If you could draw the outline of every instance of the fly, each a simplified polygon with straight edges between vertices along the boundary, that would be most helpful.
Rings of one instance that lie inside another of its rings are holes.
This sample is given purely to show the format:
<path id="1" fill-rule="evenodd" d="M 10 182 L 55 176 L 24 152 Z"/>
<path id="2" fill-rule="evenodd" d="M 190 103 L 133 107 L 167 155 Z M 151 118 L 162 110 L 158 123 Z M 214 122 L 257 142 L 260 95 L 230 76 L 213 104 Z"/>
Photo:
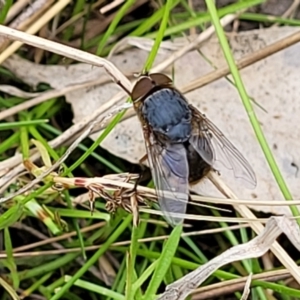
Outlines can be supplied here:
<path id="1" fill-rule="evenodd" d="M 140 76 L 132 90 L 131 96 L 135 110 L 142 125 L 148 160 L 157 193 L 159 205 L 168 222 L 172 225 L 176 225 L 182 222 L 189 198 L 189 185 L 197 182 L 207 175 L 216 165 L 220 161 L 225 167 L 232 170 L 236 178 L 242 180 L 249 187 L 253 189 L 256 185 L 256 176 L 248 162 L 238 150 L 210 120 L 196 108 L 187 102 L 186 98 L 174 87 L 171 79 L 166 75 L 159 73 L 154 73 Z"/>

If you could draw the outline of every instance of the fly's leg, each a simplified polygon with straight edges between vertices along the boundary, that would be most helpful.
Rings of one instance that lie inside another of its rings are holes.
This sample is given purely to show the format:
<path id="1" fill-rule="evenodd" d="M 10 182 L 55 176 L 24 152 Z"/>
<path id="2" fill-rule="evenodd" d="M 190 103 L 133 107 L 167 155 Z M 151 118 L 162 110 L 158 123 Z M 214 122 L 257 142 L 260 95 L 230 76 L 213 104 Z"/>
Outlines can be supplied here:
<path id="1" fill-rule="evenodd" d="M 139 160 L 140 168 L 141 166 L 141 171 L 139 175 L 139 176 L 135 182 L 134 186 L 132 191 L 135 192 L 136 192 L 137 187 L 143 177 L 145 173 L 146 169 L 143 163 L 148 157 L 148 155 L 146 154 Z"/>

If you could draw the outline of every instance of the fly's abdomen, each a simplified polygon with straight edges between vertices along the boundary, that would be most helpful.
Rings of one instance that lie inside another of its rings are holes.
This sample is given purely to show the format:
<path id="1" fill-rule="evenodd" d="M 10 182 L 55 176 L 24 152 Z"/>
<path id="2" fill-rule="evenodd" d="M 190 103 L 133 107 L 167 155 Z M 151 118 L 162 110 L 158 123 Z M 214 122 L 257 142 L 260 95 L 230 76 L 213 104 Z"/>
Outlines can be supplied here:
<path id="1" fill-rule="evenodd" d="M 187 156 L 189 168 L 189 183 L 191 184 L 195 184 L 207 175 L 212 168 L 210 165 L 205 162 L 193 147 L 192 145 L 187 142 L 186 144 L 185 142 L 185 147 L 187 152 Z"/>
<path id="2" fill-rule="evenodd" d="M 190 136 L 192 128 L 191 121 L 191 112 L 187 103 L 180 93 L 173 89 L 168 88 L 164 88 L 150 94 L 144 101 L 142 111 L 143 116 L 152 128 L 154 132 L 161 134 L 171 142 L 185 142 Z"/>

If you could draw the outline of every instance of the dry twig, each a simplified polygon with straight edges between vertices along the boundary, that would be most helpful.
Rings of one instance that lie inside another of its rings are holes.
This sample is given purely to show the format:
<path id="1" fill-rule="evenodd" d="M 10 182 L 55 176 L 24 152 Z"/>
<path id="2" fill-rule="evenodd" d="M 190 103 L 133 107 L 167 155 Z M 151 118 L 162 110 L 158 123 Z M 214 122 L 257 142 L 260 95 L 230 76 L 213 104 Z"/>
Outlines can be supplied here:
<path id="1" fill-rule="evenodd" d="M 297 223 L 284 216 L 280 217 L 271 217 L 267 223 L 265 229 L 256 237 L 247 243 L 235 246 L 229 249 L 220 255 L 214 258 L 202 266 L 166 287 L 166 291 L 157 300 L 184 300 L 189 295 L 207 278 L 220 267 L 226 264 L 239 260 L 259 257 L 269 250 L 271 246 L 279 235 L 284 232 L 296 248 L 300 251 L 300 230 Z M 294 273 L 300 273 L 297 265 Z"/>

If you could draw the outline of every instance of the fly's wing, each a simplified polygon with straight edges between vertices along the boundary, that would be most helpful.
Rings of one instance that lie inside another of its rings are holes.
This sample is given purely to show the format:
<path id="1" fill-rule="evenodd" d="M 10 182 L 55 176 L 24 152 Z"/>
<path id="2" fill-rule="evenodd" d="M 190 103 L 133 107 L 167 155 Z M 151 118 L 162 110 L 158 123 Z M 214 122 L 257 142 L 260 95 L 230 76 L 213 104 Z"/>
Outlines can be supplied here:
<path id="1" fill-rule="evenodd" d="M 189 188 L 188 177 L 189 173 L 186 149 L 182 144 L 174 144 L 162 145 L 157 141 L 152 133 L 149 134 L 149 139 L 145 139 L 149 163 L 152 175 L 156 188 L 159 205 L 169 224 L 174 226 L 181 223 L 183 221 L 189 196 Z M 180 214 L 180 216 L 174 214 Z"/>
<path id="2" fill-rule="evenodd" d="M 224 135 L 207 117 L 191 105 L 189 106 L 192 112 L 193 120 L 193 131 L 189 141 L 198 153 L 207 163 L 216 168 L 222 165 L 228 169 L 232 170 L 236 179 L 242 180 L 244 185 L 249 188 L 254 188 L 257 182 L 255 173 L 249 163 L 239 151 Z"/>

